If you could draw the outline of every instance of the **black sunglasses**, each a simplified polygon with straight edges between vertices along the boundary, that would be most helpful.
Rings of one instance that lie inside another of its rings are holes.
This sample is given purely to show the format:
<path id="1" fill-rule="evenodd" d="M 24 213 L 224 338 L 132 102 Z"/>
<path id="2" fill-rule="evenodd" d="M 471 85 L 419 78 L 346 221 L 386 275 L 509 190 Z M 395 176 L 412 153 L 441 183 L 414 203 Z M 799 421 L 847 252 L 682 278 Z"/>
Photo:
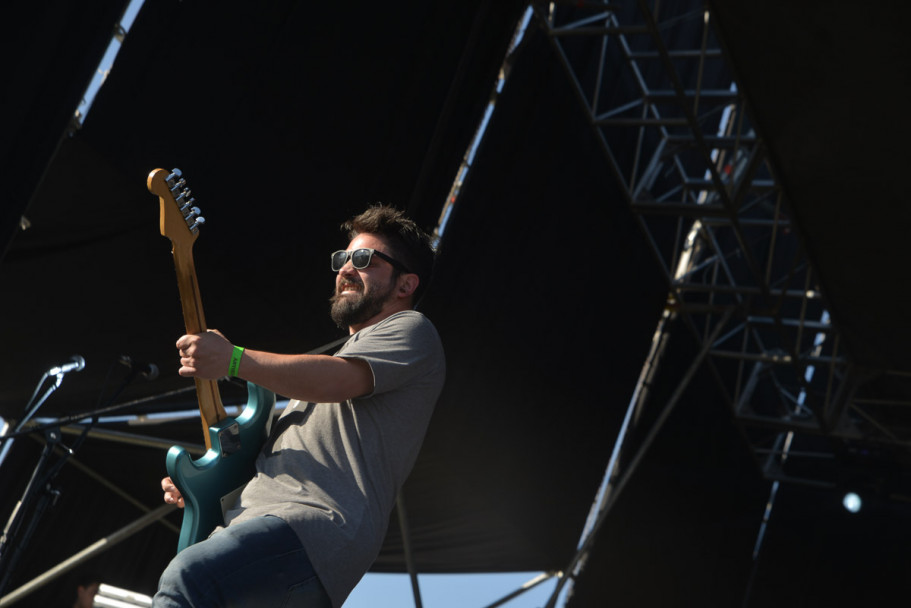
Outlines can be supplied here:
<path id="1" fill-rule="evenodd" d="M 370 265 L 373 255 L 377 256 L 391 264 L 395 268 L 405 273 L 412 273 L 409 269 L 399 262 L 387 255 L 377 250 L 369 248 L 362 248 L 349 251 L 340 250 L 333 253 L 331 257 L 331 267 L 333 271 L 338 272 L 351 258 L 352 266 L 356 269 L 362 269 L 366 268 Z"/>

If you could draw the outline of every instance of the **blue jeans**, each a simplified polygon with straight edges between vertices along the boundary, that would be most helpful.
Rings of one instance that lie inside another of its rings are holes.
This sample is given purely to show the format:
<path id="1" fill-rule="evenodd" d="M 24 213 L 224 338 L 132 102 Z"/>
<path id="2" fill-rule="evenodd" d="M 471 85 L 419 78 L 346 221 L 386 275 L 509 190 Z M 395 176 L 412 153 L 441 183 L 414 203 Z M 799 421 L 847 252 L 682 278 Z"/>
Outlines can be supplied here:
<path id="1" fill-rule="evenodd" d="M 196 608 L 221 607 L 272 607 L 331 608 L 331 603 L 311 564 L 305 551 L 293 530 L 279 517 L 267 516 L 246 521 L 219 531 L 206 540 L 186 548 L 176 556 L 162 574 L 157 594 L 153 597 L 153 608 L 192 607 Z"/>

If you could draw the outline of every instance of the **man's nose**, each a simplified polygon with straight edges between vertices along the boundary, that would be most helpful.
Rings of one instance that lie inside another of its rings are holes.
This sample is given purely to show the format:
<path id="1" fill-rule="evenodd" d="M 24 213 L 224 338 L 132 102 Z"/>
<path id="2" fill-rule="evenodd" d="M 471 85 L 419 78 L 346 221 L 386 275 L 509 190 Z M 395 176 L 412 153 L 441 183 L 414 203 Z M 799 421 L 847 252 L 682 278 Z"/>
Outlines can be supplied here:
<path id="1" fill-rule="evenodd" d="M 353 266 L 351 259 L 349 258 L 342 267 L 339 271 L 339 275 L 344 276 L 350 276 L 356 274 L 356 270 Z"/>

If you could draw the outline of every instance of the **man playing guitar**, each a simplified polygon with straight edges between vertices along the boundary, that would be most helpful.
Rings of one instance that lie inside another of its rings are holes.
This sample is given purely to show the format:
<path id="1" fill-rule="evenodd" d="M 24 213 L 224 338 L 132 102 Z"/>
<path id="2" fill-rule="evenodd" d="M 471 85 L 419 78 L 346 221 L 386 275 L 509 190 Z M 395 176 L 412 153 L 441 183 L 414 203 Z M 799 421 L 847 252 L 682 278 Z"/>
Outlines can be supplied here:
<path id="1" fill-rule="evenodd" d="M 433 325 L 413 308 L 430 279 L 434 255 L 429 237 L 416 224 L 391 207 L 375 206 L 342 225 L 350 240 L 347 249 L 332 254 L 332 268 L 337 274 L 330 315 L 339 326 L 348 329 L 350 338 L 335 355 L 285 355 L 235 347 L 218 330 L 183 336 L 177 341 L 182 376 L 213 380 L 230 374 L 292 399 L 256 460 L 256 473 L 225 518 L 226 524 L 206 539 L 181 551 L 164 571 L 152 605 L 158 608 L 178 606 L 340 606 L 380 551 L 397 492 L 414 464 L 445 377 L 445 360 L 439 337 Z M 161 480 L 166 502 L 183 506 L 183 498 L 169 477 Z"/>

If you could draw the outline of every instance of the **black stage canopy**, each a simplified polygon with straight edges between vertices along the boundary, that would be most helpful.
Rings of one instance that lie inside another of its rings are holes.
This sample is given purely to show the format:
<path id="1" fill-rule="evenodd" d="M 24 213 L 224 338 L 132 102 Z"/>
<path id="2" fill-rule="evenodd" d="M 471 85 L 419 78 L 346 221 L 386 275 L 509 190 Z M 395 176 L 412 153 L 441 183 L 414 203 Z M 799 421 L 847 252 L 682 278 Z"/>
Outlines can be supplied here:
<path id="1" fill-rule="evenodd" d="M 158 233 L 158 203 L 144 186 L 152 168 L 182 168 L 207 221 L 194 250 L 207 322 L 238 344 L 281 352 L 307 352 L 341 336 L 326 315 L 332 279 L 327 253 L 344 246 L 338 223 L 378 200 L 404 208 L 428 230 L 437 225 L 527 4 L 520 2 L 353 4 L 146 2 L 81 128 L 72 127 L 71 116 L 126 4 L 85 1 L 32 4 L 2 23 L 14 62 L 3 96 L 5 127 L 0 145 L 8 188 L 2 214 L 0 416 L 18 420 L 44 370 L 80 355 L 86 369 L 69 375 L 38 412 L 42 417 L 68 417 L 109 405 L 129 416 L 195 409 L 193 388 L 178 376 L 174 342 L 183 330 L 169 242 Z M 420 572 L 559 571 L 572 560 L 669 290 L 632 213 L 604 163 L 602 147 L 582 113 L 543 31 L 533 21 L 507 67 L 509 78 L 441 236 L 438 273 L 421 307 L 441 331 L 449 372 L 424 448 L 404 491 L 415 567 Z M 908 9 L 884 3 L 859 11 L 853 4 L 712 3 L 714 24 L 769 149 L 806 247 L 853 361 L 870 368 L 909 372 L 902 319 L 901 234 L 908 211 L 901 188 L 908 94 L 906 36 L 900 30 Z M 889 597 L 909 559 L 901 552 L 908 509 L 892 501 L 865 518 L 845 519 L 832 493 L 785 487 L 758 570 L 751 555 L 770 492 L 712 380 L 700 371 L 608 520 L 574 589 L 571 606 L 733 605 L 751 593 L 756 605 L 836 605 L 849 599 Z M 93 435 L 82 444 L 57 477 L 61 494 L 28 542 L 7 592 L 158 506 L 167 443 L 199 441 L 199 420 L 147 417 L 139 422 L 109 422 L 102 429 L 163 440 L 141 445 Z M 173 513 L 87 563 L 110 583 L 149 593 L 173 551 L 179 517 Z M 17 439 L 0 470 L 0 519 L 6 521 L 39 457 L 41 434 Z M 696 357 L 692 339 L 681 331 L 651 387 L 660 402 L 674 392 L 673 378 Z M 393 524 L 375 571 L 402 572 L 406 567 L 400 530 Z M 160 367 L 156 380 L 136 379 L 115 396 L 127 373 L 121 355 Z M 23 600 L 22 605 L 48 605 L 60 581 Z M 243 388 L 224 383 L 225 401 L 242 403 Z"/>

